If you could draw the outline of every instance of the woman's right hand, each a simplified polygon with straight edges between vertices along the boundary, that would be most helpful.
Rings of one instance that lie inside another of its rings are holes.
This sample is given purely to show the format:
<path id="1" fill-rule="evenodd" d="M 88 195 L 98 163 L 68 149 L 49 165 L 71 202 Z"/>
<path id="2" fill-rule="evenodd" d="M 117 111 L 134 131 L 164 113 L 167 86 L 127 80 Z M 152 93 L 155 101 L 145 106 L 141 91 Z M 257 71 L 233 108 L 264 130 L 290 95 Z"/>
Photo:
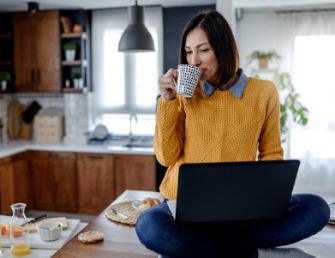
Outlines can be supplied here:
<path id="1" fill-rule="evenodd" d="M 170 68 L 167 72 L 159 77 L 159 81 L 158 82 L 159 88 L 161 95 L 161 97 L 165 99 L 166 100 L 172 100 L 176 98 L 176 88 L 175 83 L 177 76 L 177 70 Z"/>

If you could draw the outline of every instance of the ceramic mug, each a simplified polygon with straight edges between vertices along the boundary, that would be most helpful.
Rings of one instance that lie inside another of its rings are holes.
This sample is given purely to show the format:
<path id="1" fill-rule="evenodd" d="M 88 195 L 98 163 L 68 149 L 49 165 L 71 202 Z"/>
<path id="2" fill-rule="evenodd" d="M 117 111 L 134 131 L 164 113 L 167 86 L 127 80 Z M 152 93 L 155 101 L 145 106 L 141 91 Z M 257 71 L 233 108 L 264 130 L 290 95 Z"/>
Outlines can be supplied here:
<path id="1" fill-rule="evenodd" d="M 186 97 L 192 97 L 197 85 L 202 73 L 202 70 L 198 67 L 192 65 L 186 64 L 179 64 L 177 69 L 178 75 L 176 86 L 176 90 L 179 95 Z"/>

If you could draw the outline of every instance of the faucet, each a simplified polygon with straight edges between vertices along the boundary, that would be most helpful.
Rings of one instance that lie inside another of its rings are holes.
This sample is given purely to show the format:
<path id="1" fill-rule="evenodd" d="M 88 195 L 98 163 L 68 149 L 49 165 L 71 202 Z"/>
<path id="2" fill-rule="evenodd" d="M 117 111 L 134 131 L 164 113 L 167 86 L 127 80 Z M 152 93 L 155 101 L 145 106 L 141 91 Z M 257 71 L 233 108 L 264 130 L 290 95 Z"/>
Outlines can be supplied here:
<path id="1" fill-rule="evenodd" d="M 133 130 L 132 126 L 133 124 L 133 120 L 134 118 L 136 124 L 138 121 L 137 115 L 134 113 L 130 113 L 129 118 L 129 142 L 132 142 L 134 139 L 132 130 Z"/>

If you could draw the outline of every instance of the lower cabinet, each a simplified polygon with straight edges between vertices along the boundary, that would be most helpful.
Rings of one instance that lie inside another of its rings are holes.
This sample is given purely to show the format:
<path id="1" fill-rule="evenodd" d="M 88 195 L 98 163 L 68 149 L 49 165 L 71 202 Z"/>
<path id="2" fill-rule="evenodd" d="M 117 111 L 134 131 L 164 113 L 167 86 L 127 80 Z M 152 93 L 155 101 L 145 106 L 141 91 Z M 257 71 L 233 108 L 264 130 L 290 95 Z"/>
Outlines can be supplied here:
<path id="1" fill-rule="evenodd" d="M 28 182 L 30 181 L 29 165 L 27 157 L 28 153 L 26 151 L 25 153 L 19 154 L 4 158 L 0 160 L 0 193 L 1 207 L 0 213 L 4 215 L 11 215 L 12 211 L 10 205 L 14 203 L 21 202 L 26 203 L 28 207 L 32 207 L 33 203 L 32 201 L 31 190 L 30 186 Z"/>
<path id="2" fill-rule="evenodd" d="M 41 210 L 55 210 L 54 197 L 53 173 L 49 155 L 49 152 L 30 151 L 31 176 L 31 184 L 34 203 L 34 209 Z"/>
<path id="3" fill-rule="evenodd" d="M 113 154 L 99 153 L 83 153 L 63 152 L 41 151 L 27 151 L 19 154 L 0 159 L 0 214 L 7 215 L 12 215 L 10 205 L 17 202 L 22 202 L 27 204 L 27 209 L 76 213 L 96 215 L 102 211 L 125 190 L 141 190 L 154 191 L 156 183 L 156 164 L 154 155 Z"/>
<path id="4" fill-rule="evenodd" d="M 53 175 L 54 196 L 54 200 L 55 210 L 58 211 L 76 213 L 78 210 L 78 201 L 77 203 L 78 195 L 77 169 L 76 158 L 76 153 L 60 152 L 54 152 L 50 153 L 50 162 L 52 167 Z"/>
<path id="5" fill-rule="evenodd" d="M 115 180 L 116 196 L 119 196 L 123 191 L 128 190 L 140 190 L 155 191 L 156 187 L 155 158 L 153 155 L 127 155 L 115 155 Z"/>
<path id="6" fill-rule="evenodd" d="M 32 179 L 31 184 L 33 192 L 34 205 L 34 209 L 41 210 L 59 211 L 66 212 L 77 212 L 77 184 L 76 161 L 76 153 L 59 152 L 32 151 L 30 155 L 31 169 L 31 173 Z"/>
<path id="7" fill-rule="evenodd" d="M 112 154 L 81 153 L 79 153 L 77 158 L 78 174 L 78 212 L 84 214 L 92 214 L 97 215 L 111 203 L 115 198 L 115 190 L 114 167 L 114 158 Z"/>

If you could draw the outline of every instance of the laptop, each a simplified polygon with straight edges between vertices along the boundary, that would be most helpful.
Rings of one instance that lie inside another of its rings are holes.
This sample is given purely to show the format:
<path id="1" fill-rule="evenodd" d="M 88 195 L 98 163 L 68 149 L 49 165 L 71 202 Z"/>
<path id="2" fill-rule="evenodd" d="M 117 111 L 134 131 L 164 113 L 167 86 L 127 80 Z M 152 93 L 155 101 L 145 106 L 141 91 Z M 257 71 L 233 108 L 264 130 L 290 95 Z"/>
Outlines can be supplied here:
<path id="1" fill-rule="evenodd" d="M 277 160 L 275 161 L 257 161 L 235 162 L 203 163 L 191 163 L 181 165 L 179 171 L 179 178 L 178 185 L 177 200 L 167 202 L 170 209 L 176 221 L 187 222 L 214 222 L 269 219 L 279 218 L 285 216 L 288 207 L 300 164 L 300 160 Z"/>

